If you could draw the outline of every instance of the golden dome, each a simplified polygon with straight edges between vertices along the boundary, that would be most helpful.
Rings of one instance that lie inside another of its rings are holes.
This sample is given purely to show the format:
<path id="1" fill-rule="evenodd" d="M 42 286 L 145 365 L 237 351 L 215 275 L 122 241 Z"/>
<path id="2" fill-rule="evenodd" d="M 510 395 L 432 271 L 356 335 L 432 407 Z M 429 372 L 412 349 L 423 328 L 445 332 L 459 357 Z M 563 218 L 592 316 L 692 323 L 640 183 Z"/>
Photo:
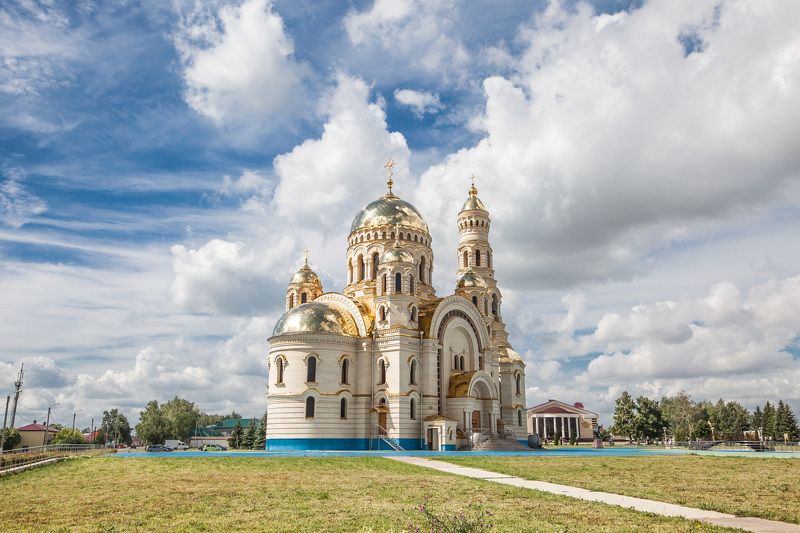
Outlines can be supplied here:
<path id="1" fill-rule="evenodd" d="M 467 272 L 462 275 L 458 280 L 457 285 L 458 288 L 471 288 L 475 287 L 480 288 L 485 288 L 487 287 L 486 283 L 481 276 L 474 273 L 474 271 L 470 268 Z"/>
<path id="2" fill-rule="evenodd" d="M 476 210 L 480 210 L 487 211 L 484 205 L 477 195 L 478 191 L 473 182 L 469 190 L 469 196 L 463 205 L 461 211 Z"/>
<path id="3" fill-rule="evenodd" d="M 311 302 L 296 306 L 284 314 L 277 323 L 273 332 L 273 336 L 298 333 L 321 333 L 339 335 L 357 336 L 357 328 L 353 319 L 344 312 L 328 304 L 319 302 Z"/>
<path id="4" fill-rule="evenodd" d="M 405 228 L 411 228 L 428 233 L 428 225 L 415 207 L 396 196 L 388 194 L 363 207 L 356 216 L 351 227 L 351 233 L 363 229 L 387 226 L 401 226 Z"/>
<path id="5" fill-rule="evenodd" d="M 292 276 L 290 284 L 304 284 L 308 283 L 317 284 L 321 284 L 320 280 L 316 273 L 311 270 L 306 264 Z"/>
<path id="6" fill-rule="evenodd" d="M 380 256 L 379 263 L 381 264 L 394 262 L 413 263 L 414 261 L 412 254 L 399 247 L 399 243 L 396 241 L 394 246 L 388 249 Z"/>

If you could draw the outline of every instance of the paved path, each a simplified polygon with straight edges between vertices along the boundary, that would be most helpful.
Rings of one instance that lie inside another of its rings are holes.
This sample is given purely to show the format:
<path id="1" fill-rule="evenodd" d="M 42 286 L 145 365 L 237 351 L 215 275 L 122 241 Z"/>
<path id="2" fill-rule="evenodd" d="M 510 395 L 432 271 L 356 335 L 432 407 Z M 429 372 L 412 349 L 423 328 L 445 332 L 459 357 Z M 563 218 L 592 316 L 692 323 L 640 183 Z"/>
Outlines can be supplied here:
<path id="1" fill-rule="evenodd" d="M 389 459 L 445 472 L 523 488 L 533 489 L 554 494 L 630 508 L 639 511 L 674 517 L 681 517 L 720 526 L 736 528 L 748 531 L 762 533 L 800 533 L 800 525 L 757 518 L 743 517 L 717 512 L 633 497 L 594 491 L 575 487 L 539 481 L 528 480 L 480 469 L 460 466 L 449 463 L 419 457 L 403 456 L 388 456 Z"/>

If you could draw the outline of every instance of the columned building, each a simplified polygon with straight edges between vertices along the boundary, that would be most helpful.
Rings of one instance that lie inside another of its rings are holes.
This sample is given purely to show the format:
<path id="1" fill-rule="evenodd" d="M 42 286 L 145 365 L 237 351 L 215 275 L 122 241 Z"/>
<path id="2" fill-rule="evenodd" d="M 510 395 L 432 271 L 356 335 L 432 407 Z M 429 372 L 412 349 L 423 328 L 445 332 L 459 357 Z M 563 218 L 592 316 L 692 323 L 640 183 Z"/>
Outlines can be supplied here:
<path id="1" fill-rule="evenodd" d="M 503 433 L 526 444 L 525 393 L 525 364 L 510 344 L 502 316 L 502 296 L 494 276 L 493 254 L 489 239 L 491 219 L 473 184 L 454 223 L 459 233 L 458 270 L 454 274 L 454 293 L 440 298 L 432 284 L 434 257 L 427 223 L 419 210 L 392 192 L 392 161 L 388 162 L 388 192 L 356 213 L 348 238 L 344 265 L 347 283 L 342 292 L 327 292 L 307 262 L 291 279 L 286 292 L 286 312 L 277 323 L 269 340 L 267 449 L 365 449 L 386 448 L 454 450 L 469 445 L 475 433 Z"/>
<path id="2" fill-rule="evenodd" d="M 556 435 L 565 443 L 573 437 L 578 441 L 585 441 L 592 440 L 594 431 L 598 425 L 598 415 L 585 409 L 582 403 L 577 402 L 572 405 L 552 399 L 544 403 L 532 407 L 527 410 L 527 430 L 529 434 L 538 434 L 542 440 L 552 440 Z"/>

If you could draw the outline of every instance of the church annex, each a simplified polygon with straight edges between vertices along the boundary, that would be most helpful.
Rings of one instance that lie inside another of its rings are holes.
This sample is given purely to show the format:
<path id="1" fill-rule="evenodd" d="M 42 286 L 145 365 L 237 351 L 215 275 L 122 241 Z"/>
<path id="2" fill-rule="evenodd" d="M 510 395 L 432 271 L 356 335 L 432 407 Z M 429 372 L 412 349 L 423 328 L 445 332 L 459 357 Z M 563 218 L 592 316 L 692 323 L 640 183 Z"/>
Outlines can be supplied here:
<path id="1" fill-rule="evenodd" d="M 392 160 L 389 164 L 388 193 L 367 205 L 354 216 L 346 254 L 347 285 L 342 293 L 326 292 L 307 262 L 291 279 L 286 294 L 286 312 L 277 323 L 269 342 L 267 450 L 374 449 L 419 449 L 452 450 L 471 444 L 473 437 L 486 432 L 512 433 L 518 441 L 527 442 L 527 422 L 525 410 L 525 364 L 510 345 L 502 316 L 502 297 L 495 280 L 489 234 L 491 219 L 473 184 L 457 218 L 459 268 L 454 277 L 455 293 L 440 298 L 431 284 L 434 260 L 427 223 L 417 209 L 392 193 Z"/>

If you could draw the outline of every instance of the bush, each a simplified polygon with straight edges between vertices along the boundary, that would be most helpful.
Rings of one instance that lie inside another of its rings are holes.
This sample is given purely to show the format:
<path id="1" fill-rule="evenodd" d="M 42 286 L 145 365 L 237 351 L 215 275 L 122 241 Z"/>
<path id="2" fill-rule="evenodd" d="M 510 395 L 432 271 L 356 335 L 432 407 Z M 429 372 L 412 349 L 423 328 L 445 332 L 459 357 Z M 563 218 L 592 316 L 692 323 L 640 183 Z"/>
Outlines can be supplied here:
<path id="1" fill-rule="evenodd" d="M 577 444 L 577 441 L 575 436 L 573 434 L 569 439 L 569 444 L 574 446 L 575 445 Z"/>
<path id="2" fill-rule="evenodd" d="M 418 508 L 427 523 L 422 527 L 411 524 L 408 530 L 418 533 L 425 531 L 447 533 L 468 533 L 486 531 L 494 527 L 488 523 L 487 519 L 493 515 L 491 511 L 487 509 L 482 509 L 473 513 L 467 513 L 462 511 L 449 515 L 443 513 L 438 515 L 429 508 L 426 499 Z"/>
<path id="3" fill-rule="evenodd" d="M 9 427 L 5 429 L 5 440 L 3 446 L 3 450 L 9 450 L 13 448 L 19 444 L 21 440 L 21 436 L 17 430 Z"/>
<path id="4" fill-rule="evenodd" d="M 81 432 L 70 428 L 63 428 L 56 434 L 50 444 L 85 444 L 86 442 Z"/>

